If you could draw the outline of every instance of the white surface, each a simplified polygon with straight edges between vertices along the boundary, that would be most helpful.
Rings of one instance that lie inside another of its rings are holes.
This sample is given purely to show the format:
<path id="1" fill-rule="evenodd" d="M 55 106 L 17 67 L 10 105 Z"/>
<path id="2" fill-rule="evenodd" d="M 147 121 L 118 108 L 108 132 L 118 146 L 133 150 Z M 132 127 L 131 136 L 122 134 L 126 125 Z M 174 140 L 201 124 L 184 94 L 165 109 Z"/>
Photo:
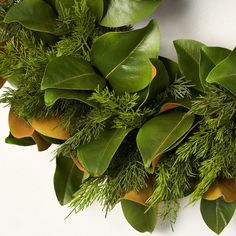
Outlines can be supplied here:
<path id="1" fill-rule="evenodd" d="M 63 220 L 69 211 L 66 207 L 61 207 L 57 202 L 53 188 L 53 178 L 55 163 L 51 161 L 53 148 L 46 152 L 38 153 L 35 147 L 31 148 L 24 148 L 4 144 L 4 138 L 8 135 L 7 120 L 7 116 L 8 110 L 0 105 L 0 115 L 1 119 L 0 126 L 0 184 L 1 188 L 0 201 L 0 236 L 53 236 L 51 235 L 63 236 L 68 235 L 72 236 L 76 235 L 90 236 L 94 235 L 101 236 L 121 236 L 119 235 L 131 236 L 150 235 L 148 234 L 139 234 L 129 226 L 123 217 L 119 206 L 105 218 L 99 206 L 95 205 L 84 211 L 76 215 L 72 215 L 67 221 Z M 175 53 L 172 44 L 173 40 L 179 38 L 193 38 L 204 42 L 210 45 L 217 45 L 232 48 L 236 45 L 236 13 L 235 15 L 236 4 L 235 0 L 164 0 L 156 16 L 159 21 L 161 30 L 162 40 L 161 55 L 175 58 Z M 194 205 L 181 210 L 176 225 L 174 226 L 175 232 L 172 232 L 169 226 L 158 226 L 152 235 L 167 236 L 179 236 L 192 235 L 211 236 L 215 235 L 205 225 L 200 215 L 199 204 Z M 221 235 L 226 236 L 234 235 L 236 230 L 236 217 L 235 215 L 230 224 Z M 184 201 L 183 206 L 187 203 Z"/>

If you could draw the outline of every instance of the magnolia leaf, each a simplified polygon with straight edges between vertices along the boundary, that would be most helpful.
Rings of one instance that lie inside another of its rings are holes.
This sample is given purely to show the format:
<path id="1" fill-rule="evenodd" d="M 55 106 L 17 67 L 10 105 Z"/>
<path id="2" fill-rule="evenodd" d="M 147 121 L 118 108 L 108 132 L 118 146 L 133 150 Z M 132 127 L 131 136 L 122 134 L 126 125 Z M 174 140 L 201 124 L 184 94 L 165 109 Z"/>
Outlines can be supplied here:
<path id="1" fill-rule="evenodd" d="M 116 93 L 132 92 L 136 92 L 141 90 L 148 86 L 152 80 L 153 75 L 152 64 L 148 58 L 156 58 L 158 54 L 160 41 L 159 28 L 156 22 L 153 19 L 147 26 L 141 29 L 128 32 L 115 32 L 107 33 L 97 39 L 94 43 L 91 53 L 92 62 L 108 81 Z"/>
<path id="2" fill-rule="evenodd" d="M 61 205 L 65 205 L 69 203 L 73 198 L 73 194 L 78 190 L 82 182 L 83 176 L 83 172 L 80 171 L 74 163 L 71 158 L 61 156 L 56 158 L 56 168 L 54 176 L 54 187 L 56 194 L 58 200 Z"/>
<path id="3" fill-rule="evenodd" d="M 209 200 L 215 200 L 221 197 L 223 197 L 226 203 L 227 202 L 232 202 L 236 201 L 236 183 L 234 179 L 217 179 L 203 196 L 204 199 Z"/>
<path id="4" fill-rule="evenodd" d="M 103 131 L 97 139 L 91 141 L 87 144 L 81 145 L 78 150 L 77 153 L 77 158 L 81 164 L 91 175 L 96 176 L 102 175 L 105 172 L 109 165 L 115 153 L 126 136 L 131 130 L 132 129 L 108 129 Z"/>
<path id="5" fill-rule="evenodd" d="M 123 199 L 122 201 L 121 199 L 121 204 L 124 216 L 131 226 L 136 230 L 140 232 L 148 232 L 152 233 L 155 228 L 157 221 L 157 208 L 153 207 L 148 210 L 146 206 L 130 200 Z"/>
<path id="6" fill-rule="evenodd" d="M 40 134 L 41 137 L 47 142 L 51 144 L 55 144 L 59 145 L 65 142 L 65 140 L 62 140 L 53 138 Z"/>
<path id="7" fill-rule="evenodd" d="M 194 122 L 194 115 L 188 111 L 188 113 L 181 111 L 169 111 L 171 112 L 164 113 L 157 116 L 146 122 L 141 128 L 138 133 L 137 138 L 137 142 L 138 148 L 142 156 L 145 168 L 148 169 L 154 159 L 162 154 L 166 151 L 186 133 L 190 129 Z"/>
<path id="8" fill-rule="evenodd" d="M 25 120 L 17 115 L 12 111 L 10 111 L 9 114 L 8 118 L 9 128 L 12 135 L 16 138 L 18 138 L 18 139 L 32 136 L 33 132 L 34 132 L 34 128 L 32 128 L 30 124 Z"/>
<path id="9" fill-rule="evenodd" d="M 168 103 L 163 104 L 161 107 L 159 112 L 162 113 L 172 110 L 180 106 L 180 104 L 172 102 L 168 102 Z"/>
<path id="10" fill-rule="evenodd" d="M 32 137 L 37 146 L 38 150 L 38 151 L 42 152 L 40 151 L 44 151 L 48 149 L 51 145 L 51 143 L 50 143 L 43 138 L 42 137 L 37 131 L 34 131 L 33 135 L 32 133 Z"/>
<path id="11" fill-rule="evenodd" d="M 5 23 L 10 23 L 17 22 L 21 24 L 28 29 L 37 31 L 50 33 L 54 34 L 58 34 L 57 29 L 58 31 L 58 26 L 57 28 L 58 23 L 57 16 L 53 8 L 43 0 L 24 0 L 10 8 L 10 9 L 7 13 L 4 20 Z"/>
<path id="12" fill-rule="evenodd" d="M 8 137 L 5 140 L 6 143 L 8 144 L 12 144 L 22 146 L 30 146 L 35 145 L 35 144 L 34 140 L 30 137 L 20 138 L 21 139 L 17 138 L 16 138 L 10 133 Z"/>
<path id="13" fill-rule="evenodd" d="M 177 78 L 181 77 L 181 71 L 180 73 L 179 65 L 175 62 L 167 58 L 163 57 L 161 57 L 159 56 L 158 58 L 164 65 L 168 73 L 169 77 L 169 82 L 170 84 L 174 82 L 176 79 Z"/>
<path id="14" fill-rule="evenodd" d="M 146 1 L 140 0 L 104 0 L 104 16 L 100 24 L 107 27 L 118 27 L 136 23 L 150 15 L 154 12 L 159 5 L 161 1 L 162 0 L 144 0 Z"/>
<path id="15" fill-rule="evenodd" d="M 201 82 L 203 87 L 203 89 L 206 84 L 206 79 L 210 71 L 218 64 L 227 57 L 228 57 L 231 52 L 229 49 L 218 47 L 203 47 L 201 50 L 201 55 L 200 60 L 199 71 Z"/>
<path id="16" fill-rule="evenodd" d="M 50 147 L 51 143 L 48 142 L 41 137 L 39 133 L 37 133 L 34 129 L 28 122 L 21 118 L 17 116 L 14 112 L 10 111 L 9 114 L 9 125 L 11 134 L 6 140 L 7 143 L 10 143 L 18 145 L 27 146 L 32 145 L 36 143 L 38 148 L 38 151 L 42 151 L 46 150 Z"/>
<path id="17" fill-rule="evenodd" d="M 157 95 L 157 94 L 162 92 L 168 87 L 169 83 L 169 78 L 168 71 L 167 71 L 165 66 L 163 62 L 157 59 L 151 59 L 152 64 L 155 66 L 156 70 L 156 75 L 152 81 L 150 85 L 151 89 L 150 93 L 153 94 Z"/>
<path id="18" fill-rule="evenodd" d="M 167 102 L 162 105 L 160 109 L 160 113 L 162 113 L 166 112 L 170 110 L 172 110 L 178 107 L 182 107 L 187 109 L 190 110 L 191 108 L 191 99 L 183 98 L 185 99 L 181 99 L 173 101 Z"/>
<path id="19" fill-rule="evenodd" d="M 236 61 L 236 47 L 229 56 L 214 67 L 208 75 L 206 81 L 209 83 L 215 83 L 225 88 L 235 95 L 236 97 L 236 82 L 235 84 L 236 78 L 236 69 L 235 65 Z"/>
<path id="20" fill-rule="evenodd" d="M 97 17 L 97 18 L 99 22 L 102 18 L 104 9 L 104 5 L 103 0 L 87 0 L 87 4 L 88 6 L 91 10 Z"/>
<path id="21" fill-rule="evenodd" d="M 60 56 L 62 57 L 57 57 L 50 61 L 46 67 L 41 86 L 41 89 L 56 88 L 54 89 L 81 90 L 95 90 L 98 86 L 102 89 L 105 85 L 105 80 L 96 73 L 93 68 L 88 62 L 81 58 L 70 56 Z"/>
<path id="22" fill-rule="evenodd" d="M 223 198 L 219 198 L 219 199 L 213 201 L 209 201 L 204 199 L 201 200 L 201 212 L 203 219 L 209 228 L 213 231 L 219 235 L 228 224 L 233 216 L 236 206 L 236 202 L 230 203 L 226 203 Z"/>
<path id="23" fill-rule="evenodd" d="M 155 70 L 153 69 L 153 78 L 150 84 L 146 88 L 142 90 L 137 93 L 139 97 L 138 101 L 137 101 L 139 105 L 139 108 L 146 103 L 149 102 L 153 101 L 159 93 L 163 91 L 169 84 L 169 79 L 168 74 L 163 63 L 160 60 L 156 59 L 151 59 L 151 61 Z"/>
<path id="24" fill-rule="evenodd" d="M 157 165 L 161 159 L 162 155 L 157 156 L 153 161 L 152 159 L 152 161 L 150 169 L 152 173 L 153 173 Z"/>
<path id="25" fill-rule="evenodd" d="M 74 157 L 72 157 L 72 159 L 74 163 L 78 168 L 78 169 L 87 174 L 89 174 L 88 170 L 84 168 L 80 162 L 79 161 L 79 160 Z"/>
<path id="26" fill-rule="evenodd" d="M 138 192 L 134 189 L 133 189 L 124 195 L 122 198 L 123 199 L 129 200 L 143 205 L 146 205 L 146 202 L 150 197 L 153 193 L 153 183 L 152 185 L 151 181 L 148 181 L 147 185 L 148 186 L 142 189 Z"/>
<path id="27" fill-rule="evenodd" d="M 7 80 L 5 80 L 1 78 L 0 79 L 0 90 L 2 88 L 6 81 Z"/>
<path id="28" fill-rule="evenodd" d="M 94 107 L 98 106 L 97 105 L 96 103 L 88 99 L 89 98 L 91 97 L 92 93 L 91 91 L 83 91 L 73 90 L 55 89 L 46 89 L 45 92 L 44 97 L 45 105 L 48 106 L 52 106 L 57 100 L 62 99 L 66 99 L 77 100 L 87 104 L 88 105 Z"/>
<path id="29" fill-rule="evenodd" d="M 199 73 L 200 53 L 201 48 L 205 45 L 200 42 L 192 40 L 175 40 L 174 43 L 178 58 L 179 66 L 182 73 L 182 74 L 187 78 L 185 79 L 190 81 L 194 84 L 194 88 L 199 91 L 203 91 L 202 85 L 200 79 Z"/>
<path id="30" fill-rule="evenodd" d="M 66 140 L 69 138 L 69 132 L 63 128 L 62 124 L 60 119 L 56 117 L 52 118 L 46 118 L 41 120 L 34 118 L 33 118 L 31 122 L 31 126 L 39 133 L 46 136 L 57 139 Z"/>

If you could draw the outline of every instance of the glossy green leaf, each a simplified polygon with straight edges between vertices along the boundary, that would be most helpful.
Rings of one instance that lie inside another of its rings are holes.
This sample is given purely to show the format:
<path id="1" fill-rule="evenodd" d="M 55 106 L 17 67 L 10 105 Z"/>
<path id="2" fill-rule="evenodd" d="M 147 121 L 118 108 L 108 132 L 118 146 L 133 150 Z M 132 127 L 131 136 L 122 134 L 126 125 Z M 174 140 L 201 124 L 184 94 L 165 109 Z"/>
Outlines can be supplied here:
<path id="1" fill-rule="evenodd" d="M 167 58 L 163 57 L 160 57 L 159 55 L 159 60 L 163 63 L 167 71 L 169 76 L 169 80 L 170 84 L 174 82 L 176 78 L 177 78 L 181 77 L 181 73 L 179 67 L 179 65 L 175 62 Z"/>
<path id="2" fill-rule="evenodd" d="M 10 8 L 5 17 L 4 22 L 7 23 L 17 22 L 21 24 L 28 29 L 37 31 L 50 33 L 54 34 L 58 34 L 57 29 L 58 22 L 57 20 L 57 16 L 53 8 L 43 0 L 25 0 L 17 4 Z"/>
<path id="3" fill-rule="evenodd" d="M 104 0 L 104 16 L 100 24 L 104 26 L 111 27 L 117 27 L 136 23 L 150 15 L 154 12 L 159 5 L 161 1 L 162 0 Z"/>
<path id="4" fill-rule="evenodd" d="M 35 145 L 35 144 L 34 140 L 30 137 L 20 138 L 21 139 L 16 138 L 10 133 L 8 137 L 5 140 L 6 143 L 8 144 L 12 144 L 22 146 L 30 146 Z"/>
<path id="5" fill-rule="evenodd" d="M 151 163 L 154 159 L 162 154 L 166 151 L 184 135 L 190 129 L 193 124 L 194 120 L 194 115 L 188 111 L 188 113 L 181 111 L 173 110 L 175 111 L 170 111 L 159 115 L 146 122 L 141 128 L 138 133 L 137 138 L 137 144 L 140 152 L 142 156 L 145 168 L 149 169 Z"/>
<path id="6" fill-rule="evenodd" d="M 102 89 L 105 85 L 105 80 L 96 73 L 91 65 L 86 61 L 84 59 L 71 56 L 63 56 L 52 59 L 48 64 L 45 70 L 41 86 L 41 89 L 55 88 L 56 89 L 79 90 L 95 90 L 98 86 Z"/>
<path id="7" fill-rule="evenodd" d="M 164 65 L 160 60 L 156 59 L 151 59 L 152 64 L 155 66 L 156 70 L 156 75 L 152 80 L 150 84 L 144 89 L 138 92 L 139 99 L 137 101 L 139 107 L 140 107 L 149 102 L 152 102 L 160 92 L 162 92 L 169 84 L 169 78 L 168 73 Z"/>
<path id="8" fill-rule="evenodd" d="M 161 60 L 155 59 L 151 59 L 152 64 L 155 66 L 156 70 L 156 75 L 152 80 L 150 84 L 144 89 L 140 91 L 137 93 L 139 97 L 138 101 L 137 102 L 139 106 L 138 107 L 144 106 L 143 105 L 153 101 L 153 99 L 155 99 L 159 93 L 163 92 L 163 91 L 169 84 L 169 78 L 168 73 L 164 65 Z"/>
<path id="9" fill-rule="evenodd" d="M 54 176 L 54 187 L 58 201 L 62 205 L 68 204 L 73 198 L 73 194 L 78 190 L 82 182 L 83 176 L 83 172 L 79 170 L 72 160 L 71 158 L 61 156 L 56 158 L 56 168 Z"/>
<path id="10" fill-rule="evenodd" d="M 209 83 L 215 83 L 219 85 L 220 85 L 228 90 L 236 96 L 236 66 L 235 68 L 236 60 L 236 47 L 229 56 L 218 64 L 218 65 L 214 67 L 208 75 L 206 81 Z"/>
<path id="11" fill-rule="evenodd" d="M 210 201 L 203 199 L 201 201 L 201 212 L 203 219 L 209 228 L 213 231 L 219 235 L 228 224 L 233 216 L 236 206 L 236 202 L 230 203 L 226 203 L 222 197 L 216 200 Z"/>
<path id="12" fill-rule="evenodd" d="M 113 32 L 105 34 L 95 41 L 91 53 L 92 62 L 104 76 L 108 81 L 116 93 L 131 92 L 140 91 L 149 85 L 152 79 L 152 65 L 149 58 L 156 58 L 158 54 L 160 41 L 159 28 L 156 22 L 152 20 L 147 26 L 141 29 L 128 32 Z"/>
<path id="13" fill-rule="evenodd" d="M 104 130 L 96 140 L 93 140 L 87 144 L 81 145 L 78 150 L 77 153 L 77 157 L 80 162 L 85 169 L 88 170 L 91 175 L 96 176 L 102 175 L 105 172 L 109 165 L 115 153 L 124 139 L 127 134 L 129 133 L 130 129 L 112 129 L 108 130 Z"/>
<path id="14" fill-rule="evenodd" d="M 62 99 L 66 99 L 77 100 L 85 103 L 93 107 L 96 107 L 96 103 L 88 99 L 89 98 L 91 97 L 92 93 L 91 91 L 83 91 L 73 90 L 55 89 L 47 89 L 45 90 L 44 99 L 46 106 L 52 106 L 57 100 Z"/>
<path id="15" fill-rule="evenodd" d="M 186 78 L 186 80 L 190 80 L 195 86 L 194 88 L 200 91 L 203 91 L 202 85 L 200 79 L 199 73 L 200 53 L 201 48 L 205 45 L 200 42 L 192 40 L 177 40 L 173 42 L 177 53 L 179 65 L 180 69 L 182 73 Z"/>
<path id="16" fill-rule="evenodd" d="M 136 230 L 140 232 L 148 232 L 152 233 L 155 228 L 157 221 L 157 209 L 155 208 L 154 207 L 147 211 L 147 207 L 141 204 L 129 200 L 123 199 L 122 201 L 121 199 L 121 204 L 124 216 L 131 226 Z"/>
<path id="17" fill-rule="evenodd" d="M 169 77 L 168 72 L 164 64 L 161 60 L 157 59 L 151 59 L 152 64 L 155 66 L 156 70 L 156 74 L 155 78 L 152 81 L 150 85 L 151 91 L 151 93 L 155 93 L 156 94 L 164 91 L 168 86 L 170 81 L 169 82 Z"/>
<path id="18" fill-rule="evenodd" d="M 203 47 L 201 50 L 201 56 L 200 60 L 199 71 L 201 82 L 203 86 L 203 88 L 206 83 L 206 79 L 211 70 L 218 64 L 227 57 L 228 57 L 231 52 L 229 49 L 218 47 Z"/>
<path id="19" fill-rule="evenodd" d="M 99 22 L 102 18 L 104 9 L 104 4 L 103 0 L 87 0 L 87 4 L 88 6 L 97 17 Z"/>

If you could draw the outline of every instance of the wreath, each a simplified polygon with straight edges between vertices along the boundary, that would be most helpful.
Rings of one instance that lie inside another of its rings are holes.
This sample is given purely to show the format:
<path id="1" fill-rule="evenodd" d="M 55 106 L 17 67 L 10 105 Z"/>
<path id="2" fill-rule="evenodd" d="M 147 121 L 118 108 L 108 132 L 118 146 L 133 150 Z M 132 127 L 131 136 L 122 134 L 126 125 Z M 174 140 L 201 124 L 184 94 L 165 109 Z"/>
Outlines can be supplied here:
<path id="1" fill-rule="evenodd" d="M 0 0 L 0 83 L 2 87 L 6 81 L 12 86 L 5 88 L 0 102 L 10 106 L 9 119 L 10 133 L 5 143 L 27 146 L 36 144 L 39 151 L 44 151 L 52 144 L 58 145 L 55 154 L 56 168 L 54 178 L 54 185 L 57 198 L 61 205 L 69 204 L 72 213 L 85 209 L 95 201 L 100 202 L 106 214 L 120 202 L 125 217 L 132 227 L 141 232 L 153 231 L 158 217 L 171 223 L 175 222 L 181 198 L 191 194 L 189 204 L 201 199 L 201 214 L 208 227 L 218 234 L 226 227 L 233 215 L 236 207 L 236 82 L 236 51 L 218 47 L 210 47 L 194 40 L 175 40 L 174 44 L 178 58 L 178 63 L 159 55 L 160 35 L 157 22 L 153 19 L 142 29 L 133 29 L 132 25 L 151 15 L 160 4 L 160 0 L 9 0 Z"/>

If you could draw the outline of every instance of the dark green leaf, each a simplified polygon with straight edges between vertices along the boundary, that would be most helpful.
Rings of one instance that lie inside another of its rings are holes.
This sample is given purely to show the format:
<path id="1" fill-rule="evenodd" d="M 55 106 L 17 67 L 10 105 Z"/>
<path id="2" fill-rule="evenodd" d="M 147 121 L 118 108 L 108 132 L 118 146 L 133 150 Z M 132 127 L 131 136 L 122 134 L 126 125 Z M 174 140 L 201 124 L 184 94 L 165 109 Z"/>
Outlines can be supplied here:
<path id="1" fill-rule="evenodd" d="M 55 1 L 57 0 L 43 0 L 52 6 L 55 7 Z"/>
<path id="2" fill-rule="evenodd" d="M 100 37 L 94 44 L 92 48 L 91 55 L 93 63 L 109 82 L 114 90 L 118 93 L 140 91 L 149 85 L 152 79 L 152 65 L 149 58 L 156 58 L 159 50 L 159 29 L 157 23 L 153 20 L 144 28 L 130 32 L 114 33 L 115 32 L 108 33 Z"/>
<path id="3" fill-rule="evenodd" d="M 163 62 L 163 64 L 164 64 L 169 76 L 169 80 L 170 84 L 174 82 L 176 78 L 177 78 L 181 77 L 181 73 L 179 69 L 179 67 L 177 63 L 167 58 L 163 57 L 160 57 L 159 55 L 159 60 Z"/>
<path id="4" fill-rule="evenodd" d="M 43 32 L 35 31 L 33 33 L 36 38 L 43 41 L 44 42 L 49 45 L 53 45 L 58 41 L 58 37 L 55 35 Z"/>
<path id="5" fill-rule="evenodd" d="M 104 16 L 100 24 L 104 26 L 111 27 L 117 27 L 136 23 L 150 15 L 154 12 L 159 5 L 161 1 L 162 0 L 108 0 L 104 0 L 105 9 L 104 10 Z"/>
<path id="6" fill-rule="evenodd" d="M 209 228 L 213 231 L 219 235 L 228 224 L 233 216 L 236 206 L 236 202 L 230 203 L 226 203 L 222 197 L 216 200 L 210 201 L 203 199 L 201 201 L 201 212 L 203 219 Z"/>
<path id="7" fill-rule="evenodd" d="M 152 64 L 155 66 L 156 70 L 156 75 L 152 80 L 150 84 L 146 88 L 142 90 L 137 93 L 139 97 L 138 101 L 139 107 L 146 103 L 151 102 L 156 98 L 158 94 L 162 92 L 169 84 L 169 78 L 168 73 L 164 65 L 160 60 L 156 59 L 151 59 Z"/>
<path id="8" fill-rule="evenodd" d="M 147 169 L 150 167 L 151 163 L 154 159 L 162 154 L 166 151 L 186 133 L 190 129 L 193 124 L 194 120 L 194 115 L 188 111 L 188 113 L 181 111 L 174 111 L 167 112 L 159 115 L 146 122 L 141 128 L 138 133 L 137 138 L 137 143 L 138 147 L 143 159 L 144 164 Z"/>
<path id="9" fill-rule="evenodd" d="M 157 59 L 151 59 L 152 64 L 155 66 L 156 70 L 156 75 L 154 79 L 152 81 L 150 85 L 150 92 L 156 94 L 162 92 L 168 87 L 169 83 L 169 77 L 168 72 L 164 64 L 161 60 Z"/>
<path id="10" fill-rule="evenodd" d="M 86 61 L 84 59 L 70 56 L 63 56 L 55 58 L 49 62 L 46 68 L 41 85 L 41 89 L 56 88 L 54 89 L 85 90 L 95 90 L 98 86 L 102 89 L 105 85 L 105 80 L 96 73 L 91 65 Z"/>
<path id="11" fill-rule="evenodd" d="M 147 207 L 139 203 L 128 200 L 124 199 L 126 200 L 121 200 L 121 204 L 123 212 L 124 215 L 126 219 L 133 228 L 140 232 L 153 232 L 157 222 L 157 209 L 153 207 L 154 208 L 150 208 L 147 212 Z"/>
<path id="12" fill-rule="evenodd" d="M 83 172 L 79 170 L 72 160 L 71 158 L 61 156 L 56 158 L 56 168 L 54 178 L 54 186 L 57 198 L 60 204 L 63 205 L 67 204 L 73 199 L 73 195 L 79 188 L 82 182 L 83 176 Z"/>
<path id="13" fill-rule="evenodd" d="M 209 83 L 215 83 L 219 85 L 220 85 L 228 90 L 236 96 L 236 51 L 236 47 L 229 56 L 214 67 L 208 75 L 206 81 Z"/>
<path id="14" fill-rule="evenodd" d="M 96 107 L 96 103 L 88 99 L 90 96 L 91 98 L 92 92 L 90 91 L 84 91 L 72 90 L 54 89 L 47 89 L 45 90 L 44 99 L 46 106 L 51 106 L 59 99 L 68 99 L 77 100 L 85 103 L 93 107 Z"/>
<path id="15" fill-rule="evenodd" d="M 22 138 L 19 139 L 12 136 L 11 133 L 10 133 L 8 137 L 5 140 L 6 143 L 8 144 L 12 144 L 22 146 L 30 146 L 35 145 L 35 144 L 34 140 L 30 137 Z"/>
<path id="16" fill-rule="evenodd" d="M 55 12 L 51 6 L 44 1 L 42 0 L 25 0 L 17 4 L 10 8 L 5 17 L 4 22 L 7 23 L 17 22 L 21 24 L 25 27 L 29 29 L 37 31 L 50 33 L 54 34 L 58 34 L 57 30 L 58 26 L 57 16 Z"/>
<path id="17" fill-rule="evenodd" d="M 201 82 L 203 86 L 203 88 L 206 83 L 206 79 L 211 70 L 218 64 L 227 57 L 228 57 L 231 52 L 229 49 L 218 47 L 203 47 L 201 50 L 200 66 L 199 71 Z"/>
<path id="18" fill-rule="evenodd" d="M 177 40 L 173 42 L 178 56 L 179 66 L 182 73 L 186 78 L 186 80 L 190 80 L 195 86 L 194 88 L 200 91 L 203 91 L 202 85 L 200 79 L 199 73 L 200 53 L 201 48 L 205 45 L 200 42 L 192 40 Z"/>
<path id="19" fill-rule="evenodd" d="M 97 17 L 99 22 L 101 20 L 103 15 L 104 5 L 103 0 L 87 0 L 87 4 L 88 6 Z"/>
<path id="20" fill-rule="evenodd" d="M 93 140 L 87 144 L 81 145 L 78 150 L 77 153 L 77 157 L 80 162 L 85 169 L 87 169 L 90 174 L 94 176 L 98 176 L 103 174 L 105 172 L 109 165 L 115 153 L 124 139 L 127 134 L 129 133 L 130 129 L 111 129 L 109 130 L 104 130 L 96 140 Z"/>

